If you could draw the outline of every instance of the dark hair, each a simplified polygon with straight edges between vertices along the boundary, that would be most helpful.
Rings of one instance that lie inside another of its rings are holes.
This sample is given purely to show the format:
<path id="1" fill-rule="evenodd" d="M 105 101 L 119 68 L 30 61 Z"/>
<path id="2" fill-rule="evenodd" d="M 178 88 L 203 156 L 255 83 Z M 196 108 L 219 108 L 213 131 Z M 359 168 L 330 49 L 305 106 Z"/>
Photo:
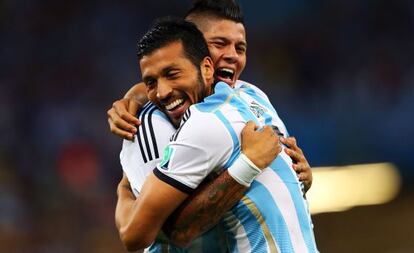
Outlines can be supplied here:
<path id="1" fill-rule="evenodd" d="M 195 0 L 192 7 L 188 10 L 185 16 L 186 17 L 192 14 L 208 14 L 213 15 L 217 17 L 226 19 L 231 20 L 235 22 L 244 24 L 244 19 L 242 11 L 240 7 L 235 0 Z"/>
<path id="2" fill-rule="evenodd" d="M 154 24 L 140 40 L 137 44 L 137 55 L 140 60 L 143 56 L 151 54 L 154 51 L 174 42 L 182 42 L 183 48 L 185 55 L 197 68 L 206 56 L 210 56 L 207 44 L 202 34 L 193 23 L 186 21 L 182 18 L 166 17 L 156 20 Z"/>

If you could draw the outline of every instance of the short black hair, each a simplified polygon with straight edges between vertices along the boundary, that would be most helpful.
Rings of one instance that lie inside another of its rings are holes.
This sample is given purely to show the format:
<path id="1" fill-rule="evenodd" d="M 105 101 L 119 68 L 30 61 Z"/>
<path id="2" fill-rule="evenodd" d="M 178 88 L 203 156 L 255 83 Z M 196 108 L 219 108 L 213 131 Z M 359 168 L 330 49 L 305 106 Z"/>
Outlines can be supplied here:
<path id="1" fill-rule="evenodd" d="M 244 24 L 244 17 L 242 11 L 240 7 L 235 0 L 195 0 L 191 8 L 187 12 L 185 16 L 186 17 L 193 14 L 197 15 L 198 14 L 208 14 L 213 15 L 217 17 L 227 19 L 235 22 Z"/>
<path id="2" fill-rule="evenodd" d="M 205 57 L 210 56 L 207 44 L 203 35 L 193 23 L 187 21 L 182 18 L 173 17 L 169 17 L 158 18 L 153 25 L 139 41 L 137 44 L 137 54 L 139 61 L 144 56 L 151 54 L 152 52 L 174 42 L 182 42 L 184 54 L 197 68 Z"/>

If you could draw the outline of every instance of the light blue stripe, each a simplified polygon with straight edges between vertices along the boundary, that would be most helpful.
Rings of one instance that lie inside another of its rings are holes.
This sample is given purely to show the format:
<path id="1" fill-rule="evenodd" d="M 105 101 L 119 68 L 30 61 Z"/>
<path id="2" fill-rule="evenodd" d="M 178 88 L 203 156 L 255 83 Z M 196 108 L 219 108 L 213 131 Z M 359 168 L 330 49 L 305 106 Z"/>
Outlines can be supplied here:
<path id="1" fill-rule="evenodd" d="M 260 123 L 253 113 L 250 110 L 246 102 L 243 100 L 238 96 L 234 96 L 230 101 L 230 105 L 235 107 L 245 121 L 247 122 L 251 120 L 252 120 L 260 127 L 262 127 Z"/>
<path id="2" fill-rule="evenodd" d="M 273 197 L 264 185 L 254 180 L 249 190 L 246 194 L 254 203 L 263 216 L 265 223 L 266 223 L 281 252 L 294 252 L 294 250 L 289 233 L 288 227 L 279 208 L 275 202 L 271 201 Z M 254 217 L 251 218 L 254 219 Z"/>
<path id="3" fill-rule="evenodd" d="M 291 170 L 290 166 L 289 166 L 284 159 L 279 156 L 270 166 L 279 176 L 285 184 L 290 194 L 294 204 L 296 211 L 297 217 L 299 222 L 303 237 L 309 252 L 317 252 L 316 247 L 313 231 L 311 224 L 311 220 L 308 212 L 308 208 L 305 204 L 302 193 L 298 182 Z"/>
<path id="4" fill-rule="evenodd" d="M 222 111 L 216 111 L 215 114 L 222 122 L 227 129 L 231 136 L 233 143 L 233 150 L 231 155 L 229 159 L 224 166 L 225 169 L 227 169 L 234 161 L 239 156 L 240 152 L 240 145 L 239 141 L 238 136 L 233 128 L 231 124 L 221 112 Z"/>
<path id="5" fill-rule="evenodd" d="M 153 115 L 155 115 L 159 116 L 168 121 L 170 121 L 169 119 L 164 113 L 157 109 L 157 111 L 156 109 L 153 113 Z"/>
<path id="6" fill-rule="evenodd" d="M 233 89 L 229 87 L 230 86 L 223 82 L 218 82 L 215 86 L 214 92 L 215 93 L 205 98 L 204 97 L 204 102 L 198 104 L 192 105 L 194 106 L 199 110 L 203 112 L 212 112 L 215 110 L 227 100 L 228 96 L 232 95 L 234 93 Z"/>
<path id="7" fill-rule="evenodd" d="M 237 205 L 232 209 L 234 215 L 239 219 L 245 230 L 251 247 L 251 252 L 259 253 L 263 252 L 267 252 L 267 243 L 260 225 L 253 214 L 251 212 L 249 208 L 240 200 Z"/>

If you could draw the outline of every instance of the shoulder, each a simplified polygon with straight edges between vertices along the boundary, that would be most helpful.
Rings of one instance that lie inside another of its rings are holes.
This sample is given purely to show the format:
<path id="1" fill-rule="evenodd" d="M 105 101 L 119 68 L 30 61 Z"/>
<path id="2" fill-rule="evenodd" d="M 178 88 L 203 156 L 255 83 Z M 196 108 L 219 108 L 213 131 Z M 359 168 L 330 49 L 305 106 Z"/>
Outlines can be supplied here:
<path id="1" fill-rule="evenodd" d="M 162 112 L 153 104 L 149 102 L 139 111 L 138 116 L 139 120 L 141 121 L 141 125 L 138 127 L 134 142 L 135 146 L 139 150 L 143 160 L 145 163 L 154 159 L 159 158 L 163 148 L 168 142 L 170 138 L 176 130 L 171 123 L 166 115 Z"/>
<path id="2" fill-rule="evenodd" d="M 138 116 L 141 122 L 141 126 L 138 126 L 136 134 L 133 141 L 124 140 L 123 143 L 120 155 L 121 162 L 123 166 L 144 167 L 152 161 L 159 159 L 163 149 L 168 143 L 175 130 L 175 129 L 166 116 L 160 111 L 159 111 L 155 105 L 151 103 L 148 103 L 139 111 Z"/>
<path id="3" fill-rule="evenodd" d="M 166 115 L 156 107 L 156 105 L 150 102 L 148 102 L 138 111 L 137 116 L 141 121 L 144 120 L 148 121 L 154 119 L 158 121 L 162 121 L 169 122 L 171 126 L 171 124 L 170 121 Z"/>
<path id="4" fill-rule="evenodd" d="M 225 128 L 218 117 L 214 111 L 206 111 L 200 110 L 198 106 L 194 105 L 187 110 L 184 116 L 181 124 L 178 130 L 174 134 L 171 139 L 171 141 L 184 141 L 194 143 L 200 143 L 201 140 L 204 143 L 209 143 L 214 142 L 220 138 L 224 133 Z"/>
<path id="5" fill-rule="evenodd" d="M 120 160 L 123 170 L 126 174 L 131 184 L 135 190 L 139 191 L 149 172 L 150 172 L 154 169 L 161 158 L 163 149 L 168 143 L 175 129 L 166 116 L 151 103 L 148 103 L 139 111 L 138 116 L 141 122 L 133 141 L 124 140 L 120 154 Z"/>
<path id="6" fill-rule="evenodd" d="M 236 88 L 241 90 L 251 95 L 258 96 L 269 101 L 268 97 L 265 92 L 264 92 L 259 88 L 255 85 L 251 83 L 245 81 L 239 80 L 237 80 L 236 84 Z"/>

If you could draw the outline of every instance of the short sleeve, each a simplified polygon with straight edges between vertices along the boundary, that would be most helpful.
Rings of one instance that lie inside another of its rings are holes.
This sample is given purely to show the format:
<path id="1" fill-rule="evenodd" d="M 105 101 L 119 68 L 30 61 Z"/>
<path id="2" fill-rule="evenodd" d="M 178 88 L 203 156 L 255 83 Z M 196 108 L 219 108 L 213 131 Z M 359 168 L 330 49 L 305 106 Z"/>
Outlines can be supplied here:
<path id="1" fill-rule="evenodd" d="M 163 148 L 169 143 L 170 138 L 176 130 L 169 121 L 162 113 L 155 109 L 152 111 L 150 110 L 140 117 L 141 124 L 138 128 L 138 132 L 134 137 L 134 141 L 124 140 L 121 152 L 120 153 L 120 161 L 122 168 L 128 179 L 135 194 L 139 192 L 148 175 L 156 166 L 161 161 Z"/>
<path id="2" fill-rule="evenodd" d="M 154 171 L 154 174 L 160 179 L 178 189 L 189 194 L 205 179 L 207 175 L 215 169 L 220 169 L 229 158 L 233 149 L 233 143 L 230 135 L 221 121 L 212 113 L 203 113 L 193 110 L 199 113 L 193 113 L 189 119 L 182 125 L 164 151 L 163 159 Z"/>

